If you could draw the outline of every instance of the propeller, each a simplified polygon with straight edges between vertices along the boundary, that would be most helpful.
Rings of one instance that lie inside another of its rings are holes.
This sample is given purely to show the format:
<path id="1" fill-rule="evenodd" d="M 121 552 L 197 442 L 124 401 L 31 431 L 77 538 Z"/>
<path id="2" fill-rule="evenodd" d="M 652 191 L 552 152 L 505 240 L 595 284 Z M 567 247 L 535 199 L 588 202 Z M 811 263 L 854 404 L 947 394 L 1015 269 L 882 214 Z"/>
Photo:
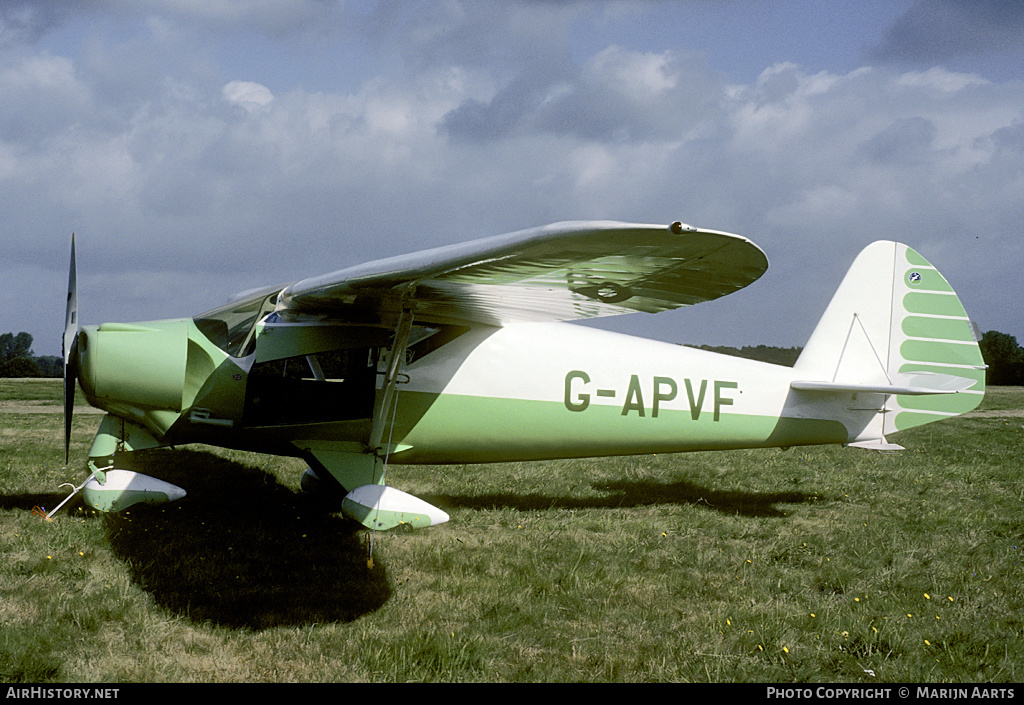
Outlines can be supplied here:
<path id="1" fill-rule="evenodd" d="M 78 311 L 76 265 L 75 240 L 73 233 L 72 237 L 65 325 L 62 344 L 64 363 L 63 389 L 64 393 L 65 459 L 65 465 L 69 463 L 70 453 L 70 439 L 78 366 Z"/>
<path id="2" fill-rule="evenodd" d="M 48 520 L 65 504 L 80 491 L 84 491 L 85 503 L 102 511 L 119 511 L 138 502 L 157 503 L 176 500 L 186 496 L 183 489 L 166 482 L 130 471 L 116 470 L 111 467 L 100 469 L 94 465 L 94 459 L 89 459 L 90 476 L 84 483 L 72 489 L 71 493 L 52 511 L 43 515 Z M 64 363 L 63 390 L 64 394 L 65 466 L 69 463 L 72 420 L 79 367 L 79 334 L 75 239 L 72 233 L 66 314 L 62 344 Z"/>

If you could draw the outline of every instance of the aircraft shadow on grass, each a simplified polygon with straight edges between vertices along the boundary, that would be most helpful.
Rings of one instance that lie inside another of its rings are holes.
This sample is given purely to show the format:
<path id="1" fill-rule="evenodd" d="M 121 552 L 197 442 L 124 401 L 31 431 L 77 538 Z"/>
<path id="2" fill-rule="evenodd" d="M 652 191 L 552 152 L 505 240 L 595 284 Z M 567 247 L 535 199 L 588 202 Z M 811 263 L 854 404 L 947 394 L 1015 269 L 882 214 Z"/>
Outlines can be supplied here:
<path id="1" fill-rule="evenodd" d="M 162 608 L 197 622 L 209 622 L 235 628 L 261 629 L 288 625 L 352 621 L 381 607 L 392 595 L 386 569 L 378 554 L 369 568 L 365 529 L 336 513 L 337 507 L 314 495 L 293 491 L 259 468 L 235 462 L 209 452 L 186 449 L 157 449 L 132 453 L 118 459 L 119 466 L 132 466 L 187 488 L 189 494 L 179 502 L 157 505 L 136 505 L 119 513 L 93 515 L 103 520 L 114 555 L 126 565 L 134 582 L 147 591 Z M 776 505 L 815 501 L 815 496 L 802 493 L 758 493 L 713 490 L 687 482 L 665 483 L 623 480 L 594 486 L 608 495 L 585 500 L 547 494 L 435 495 L 429 500 L 445 508 L 485 509 L 504 507 L 525 511 L 616 508 L 671 504 L 696 505 L 724 513 L 755 517 L 784 517 Z M 8 508 L 55 507 L 67 495 L 48 493 L 0 497 L 0 505 Z M 61 511 L 82 511 L 77 500 Z"/>
<path id="2" fill-rule="evenodd" d="M 42 511 L 51 510 L 62 502 L 67 496 L 68 492 L 48 492 L 44 493 L 21 493 L 5 495 L 0 495 L 0 510 L 18 510 L 33 511 L 38 509 Z"/>
<path id="3" fill-rule="evenodd" d="M 127 454 L 119 466 L 137 463 L 156 476 L 187 488 L 189 494 L 179 502 L 157 505 L 137 505 L 119 513 L 103 515 L 112 549 L 129 567 L 134 581 L 152 594 L 157 603 L 194 621 L 208 621 L 226 626 L 259 629 L 285 625 L 351 621 L 384 605 L 391 594 L 386 568 L 378 555 L 370 569 L 365 534 L 360 526 L 334 513 L 321 498 L 285 487 L 266 471 L 202 451 L 161 449 Z"/>
<path id="4" fill-rule="evenodd" d="M 158 505 L 138 504 L 119 513 L 95 513 L 77 497 L 59 511 L 102 520 L 114 555 L 126 565 L 133 581 L 152 595 L 155 602 L 167 610 L 197 622 L 209 622 L 236 628 L 262 629 L 277 626 L 350 621 L 381 607 L 392 595 L 386 568 L 378 555 L 370 569 L 364 528 L 336 513 L 316 496 L 291 490 L 260 469 L 202 451 L 157 449 L 118 456 L 118 467 L 136 465 L 189 489 L 187 497 L 177 502 Z M 68 496 L 66 492 L 0 496 L 0 508 L 32 510 L 37 507 L 54 508 Z"/>
<path id="5" fill-rule="evenodd" d="M 534 511 L 554 508 L 577 509 L 625 508 L 671 504 L 700 506 L 726 514 L 753 517 L 783 517 L 787 514 L 775 506 L 779 504 L 798 504 L 817 501 L 818 495 L 796 492 L 764 493 L 714 490 L 684 481 L 670 483 L 622 480 L 614 482 L 595 484 L 593 488 L 610 494 L 603 497 L 586 499 L 558 497 L 542 494 L 499 494 L 464 496 L 443 495 L 423 496 L 431 503 L 448 508 L 458 507 L 472 509 L 504 507 L 524 511 Z"/>

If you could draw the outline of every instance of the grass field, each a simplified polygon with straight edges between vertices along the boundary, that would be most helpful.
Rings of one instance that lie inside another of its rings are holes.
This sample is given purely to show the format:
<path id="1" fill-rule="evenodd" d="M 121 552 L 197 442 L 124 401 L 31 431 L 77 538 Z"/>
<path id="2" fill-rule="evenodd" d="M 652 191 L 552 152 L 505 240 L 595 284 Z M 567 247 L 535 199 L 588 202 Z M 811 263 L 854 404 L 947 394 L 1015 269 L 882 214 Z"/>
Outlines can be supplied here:
<path id="1" fill-rule="evenodd" d="M 893 436 L 908 450 L 892 455 L 835 447 L 707 453 L 477 466 L 390 467 L 389 482 L 449 511 L 452 521 L 437 528 L 369 535 L 297 491 L 302 464 L 295 460 L 197 447 L 140 452 L 131 458 L 136 467 L 190 491 L 182 502 L 103 516 L 70 504 L 48 523 L 32 513 L 33 506 L 52 508 L 67 495 L 62 482 L 80 483 L 86 476 L 63 469 L 60 381 L 0 380 L 0 681 L 17 682 L 639 681 L 927 683 L 1024 681 L 1024 388 L 992 388 L 978 412 Z M 73 455 L 83 460 L 100 416 L 78 413 L 73 430 Z"/>

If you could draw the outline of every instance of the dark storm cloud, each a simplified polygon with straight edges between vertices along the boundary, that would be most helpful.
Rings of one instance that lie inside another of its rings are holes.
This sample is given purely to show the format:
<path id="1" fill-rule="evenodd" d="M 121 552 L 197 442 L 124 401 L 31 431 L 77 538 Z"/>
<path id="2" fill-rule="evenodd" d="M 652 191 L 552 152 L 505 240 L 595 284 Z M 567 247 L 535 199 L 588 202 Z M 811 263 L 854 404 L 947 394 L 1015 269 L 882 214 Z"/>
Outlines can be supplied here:
<path id="1" fill-rule="evenodd" d="M 19 44 L 31 44 L 37 41 L 48 32 L 60 26 L 77 5 L 92 5 L 88 0 L 77 3 L 72 0 L 54 0 L 44 3 L 37 0 L 5 0 L 0 6 L 0 50 Z"/>
<path id="2" fill-rule="evenodd" d="M 725 89 L 720 78 L 710 71 L 701 58 L 672 52 L 648 53 L 612 46 L 591 57 L 582 67 L 566 66 L 542 72 L 526 72 L 505 85 L 488 101 L 469 99 L 445 116 L 440 129 L 454 138 L 474 140 L 497 139 L 530 133 L 572 136 L 586 140 L 638 142 L 677 139 L 698 124 L 717 116 Z"/>
<path id="3" fill-rule="evenodd" d="M 860 153 L 876 163 L 887 164 L 918 165 L 929 160 L 936 133 L 936 127 L 932 121 L 921 117 L 913 117 L 898 120 L 863 143 L 859 149 Z"/>
<path id="4" fill-rule="evenodd" d="M 1017 0 L 923 0 L 914 4 L 890 29 L 871 55 L 873 60 L 898 64 L 924 62 L 943 62 L 960 57 L 1002 52 L 1020 52 L 1024 42 L 1024 3 Z"/>

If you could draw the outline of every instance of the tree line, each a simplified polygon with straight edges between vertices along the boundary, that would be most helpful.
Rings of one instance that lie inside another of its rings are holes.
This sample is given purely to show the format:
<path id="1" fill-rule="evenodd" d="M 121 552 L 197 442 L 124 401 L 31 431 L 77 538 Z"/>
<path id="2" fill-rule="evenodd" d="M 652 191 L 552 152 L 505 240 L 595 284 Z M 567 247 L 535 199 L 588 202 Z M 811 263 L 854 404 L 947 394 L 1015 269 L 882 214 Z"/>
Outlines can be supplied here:
<path id="1" fill-rule="evenodd" d="M 21 332 L 16 334 L 8 333 L 0 334 L 0 378 L 25 377 L 55 377 L 59 378 L 63 376 L 63 359 L 58 356 L 36 356 L 32 351 L 33 338 L 29 333 Z"/>
<path id="2" fill-rule="evenodd" d="M 979 342 L 984 360 L 988 366 L 987 375 L 987 384 L 994 385 L 1012 385 L 1017 386 L 1024 385 L 1024 348 L 1019 346 L 1014 336 L 996 331 L 988 331 L 983 334 L 982 338 Z"/>
<path id="3" fill-rule="evenodd" d="M 23 377 L 63 377 L 63 362 L 60 356 L 36 356 L 32 351 L 33 336 L 25 332 L 0 334 L 0 378 Z M 996 331 L 987 331 L 979 342 L 983 357 L 987 365 L 987 385 L 1024 385 L 1024 351 L 1014 336 Z M 802 347 L 745 346 L 741 348 L 722 346 L 699 345 L 695 348 L 792 367 L 802 351 Z"/>

